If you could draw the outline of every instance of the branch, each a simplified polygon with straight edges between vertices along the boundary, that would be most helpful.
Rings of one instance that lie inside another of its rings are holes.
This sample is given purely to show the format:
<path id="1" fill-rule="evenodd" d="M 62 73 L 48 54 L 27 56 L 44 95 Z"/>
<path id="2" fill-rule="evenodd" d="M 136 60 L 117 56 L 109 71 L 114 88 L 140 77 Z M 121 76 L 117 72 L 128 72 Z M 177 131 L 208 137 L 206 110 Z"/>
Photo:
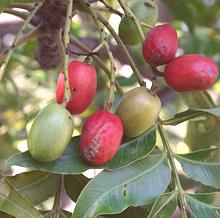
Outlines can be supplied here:
<path id="1" fill-rule="evenodd" d="M 70 39 L 71 43 L 75 45 L 77 47 L 81 49 L 82 51 L 87 52 L 92 52 L 92 50 L 82 43 L 74 36 L 71 33 Z M 97 63 L 104 71 L 110 80 L 111 76 L 111 73 L 109 69 L 107 68 L 105 64 L 98 56 L 95 55 L 91 57 L 97 62 Z M 120 85 L 116 79 L 115 84 L 116 88 L 119 94 L 121 95 L 125 94 L 124 93 Z"/>
<path id="2" fill-rule="evenodd" d="M 21 38 L 14 44 L 14 49 L 15 49 L 20 46 L 31 40 L 31 39 L 43 37 L 48 34 L 46 32 L 42 30 L 42 26 L 41 24 L 39 25 L 26 34 Z M 4 60 L 7 56 L 9 51 L 10 51 L 10 47 L 9 49 L 7 49 L 0 54 L 0 60 Z"/>
<path id="3" fill-rule="evenodd" d="M 124 11 L 126 16 L 130 18 L 134 23 L 136 27 L 139 34 L 140 38 L 142 41 L 143 43 L 145 39 L 145 36 L 142 29 L 139 21 L 134 14 L 130 9 L 127 4 L 124 0 L 118 0 L 118 1 L 120 5 Z"/>
<path id="4" fill-rule="evenodd" d="M 27 12 L 23 12 L 11 9 L 6 9 L 2 12 L 5 13 L 10 14 L 18 17 L 24 20 L 28 18 L 27 17 L 29 16 L 29 13 Z"/>
<path id="5" fill-rule="evenodd" d="M 110 6 L 104 1 L 106 0 L 98 0 L 103 3 L 106 8 L 107 10 L 108 8 L 108 11 L 117 15 L 121 17 L 124 15 L 120 12 L 121 11 L 116 10 Z"/>
<path id="6" fill-rule="evenodd" d="M 172 170 L 174 177 L 175 182 L 176 190 L 178 190 L 179 196 L 180 205 L 181 209 L 182 218 L 187 218 L 187 214 L 185 205 L 184 192 L 184 191 L 180 182 L 179 176 L 177 170 L 174 160 L 174 156 L 168 141 L 167 135 L 166 134 L 161 123 L 159 121 L 158 126 L 158 128 L 161 139 L 165 149 L 167 151 L 169 160 Z"/>
<path id="7" fill-rule="evenodd" d="M 100 38 L 103 43 L 104 46 L 106 50 L 109 57 L 110 63 L 110 70 L 111 74 L 110 79 L 110 88 L 108 100 L 106 103 L 106 109 L 109 110 L 113 104 L 114 100 L 114 95 L 115 79 L 115 75 L 117 70 L 114 62 L 114 58 L 107 40 L 107 34 L 104 30 L 104 28 L 103 24 L 99 21 L 97 13 L 93 10 L 88 1 L 84 1 L 88 4 L 86 4 L 87 8 L 93 19 L 96 24 L 100 34 Z"/>
<path id="8" fill-rule="evenodd" d="M 124 54 L 134 73 L 137 80 L 140 85 L 141 86 L 145 86 L 145 81 L 144 83 L 143 78 L 135 64 L 135 63 L 132 58 L 126 47 L 121 39 L 112 27 L 105 18 L 100 15 L 98 15 L 98 18 L 109 31 L 113 37 L 116 41 L 118 45 Z"/>
<path id="9" fill-rule="evenodd" d="M 8 52 L 6 57 L 3 62 L 0 68 L 0 82 L 3 77 L 8 64 L 11 57 L 15 48 L 15 44 L 18 42 L 20 37 L 23 33 L 25 29 L 35 14 L 42 5 L 43 4 L 43 0 L 40 0 L 35 6 L 33 9 L 30 13 L 30 14 L 26 19 L 20 28 L 13 42 L 11 47 Z"/>
<path id="10" fill-rule="evenodd" d="M 31 11 L 33 9 L 34 5 L 35 4 L 29 3 L 13 3 L 11 4 L 7 7 L 12 8 L 19 8 L 24 9 L 28 11 Z"/>
<path id="11" fill-rule="evenodd" d="M 59 217 L 61 210 L 60 204 L 61 202 L 61 194 L 62 188 L 64 181 L 64 175 L 61 175 L 60 178 L 60 182 L 59 187 L 56 193 L 53 206 L 52 211 L 52 218 L 59 218 L 60 216 Z"/>
<path id="12" fill-rule="evenodd" d="M 62 103 L 66 104 L 69 100 L 71 96 L 71 94 L 69 86 L 68 70 L 69 54 L 68 49 L 70 41 L 69 37 L 70 33 L 70 27 L 72 19 L 72 12 L 73 4 L 73 0 L 68 0 L 67 12 L 66 15 L 65 26 L 63 40 L 63 49 L 62 47 L 63 53 L 63 66 L 65 82 L 65 95 L 64 102 Z"/>

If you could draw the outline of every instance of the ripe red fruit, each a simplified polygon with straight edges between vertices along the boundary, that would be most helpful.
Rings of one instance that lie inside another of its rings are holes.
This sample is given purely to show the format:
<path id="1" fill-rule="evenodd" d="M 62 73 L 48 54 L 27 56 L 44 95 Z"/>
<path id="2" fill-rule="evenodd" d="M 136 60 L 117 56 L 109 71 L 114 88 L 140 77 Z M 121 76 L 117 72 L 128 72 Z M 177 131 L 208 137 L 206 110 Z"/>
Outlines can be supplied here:
<path id="1" fill-rule="evenodd" d="M 189 55 L 184 55 L 176 58 L 174 59 L 166 66 L 164 74 L 165 79 L 168 85 L 174 89 L 175 90 L 181 92 L 188 92 L 205 90 L 209 88 L 214 83 L 218 76 L 218 68 L 216 64 L 211 60 L 206 57 L 203 56 L 198 54 L 187 54 Z"/>
<path id="2" fill-rule="evenodd" d="M 68 68 L 69 85 L 70 87 L 71 97 L 66 107 L 69 112 L 74 115 L 82 113 L 88 107 L 92 100 L 96 92 L 97 81 L 96 76 L 96 72 L 95 68 L 91 65 L 86 63 L 84 63 L 77 61 L 73 61 L 69 63 Z M 64 73 L 62 70 L 58 77 L 57 84 L 56 93 L 57 103 L 61 104 L 63 100 L 65 92 L 65 86 Z"/>
<path id="3" fill-rule="evenodd" d="M 151 29 L 151 30 L 147 35 L 143 45 L 143 55 L 145 59 L 149 64 L 153 66 L 157 66 L 165 64 L 172 60 L 175 56 L 178 46 L 178 42 L 176 30 L 172 28 L 170 24 L 164 24 L 155 27 Z"/>
<path id="4" fill-rule="evenodd" d="M 80 150 L 83 157 L 86 161 L 94 165 L 101 165 L 112 159 L 118 149 L 120 145 L 123 134 L 123 125 L 119 117 L 104 110 L 99 110 L 87 119 L 83 127 L 81 136 L 80 141 Z"/>

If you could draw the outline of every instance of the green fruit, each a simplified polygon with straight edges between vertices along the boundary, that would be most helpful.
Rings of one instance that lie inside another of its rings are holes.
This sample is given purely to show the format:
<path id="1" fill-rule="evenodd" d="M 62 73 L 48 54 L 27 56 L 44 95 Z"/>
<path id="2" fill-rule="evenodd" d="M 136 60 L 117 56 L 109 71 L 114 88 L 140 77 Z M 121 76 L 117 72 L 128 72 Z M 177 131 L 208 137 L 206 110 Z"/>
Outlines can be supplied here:
<path id="1" fill-rule="evenodd" d="M 61 156 L 65 150 L 71 138 L 74 126 L 73 125 L 73 121 L 70 113 L 62 106 L 54 103 L 47 106 L 39 113 L 35 119 L 30 131 L 28 138 L 28 145 L 31 156 L 35 159 L 39 161 L 46 162 L 55 160 Z"/>
<path id="2" fill-rule="evenodd" d="M 151 95 L 153 94 L 149 93 L 149 90 L 144 87 L 137 87 L 127 92 L 122 98 L 120 102 L 116 112 L 121 119 L 123 123 L 124 133 L 125 136 L 130 137 L 136 137 L 143 133 L 147 130 L 154 124 L 158 117 L 161 109 L 161 104 L 160 99 L 155 95 Z"/>
<path id="3" fill-rule="evenodd" d="M 156 3 L 152 0 L 138 0 L 133 2 L 130 6 L 131 10 L 138 19 L 143 22 L 150 25 L 155 25 L 158 19 L 159 13 L 158 7 Z M 125 44 L 130 45 L 136 45 L 141 43 L 141 40 L 136 27 L 132 20 L 128 17 L 124 16 L 121 20 L 119 27 L 119 35 Z M 142 27 L 143 31 L 146 36 L 147 33 L 150 29 L 146 27 Z"/>

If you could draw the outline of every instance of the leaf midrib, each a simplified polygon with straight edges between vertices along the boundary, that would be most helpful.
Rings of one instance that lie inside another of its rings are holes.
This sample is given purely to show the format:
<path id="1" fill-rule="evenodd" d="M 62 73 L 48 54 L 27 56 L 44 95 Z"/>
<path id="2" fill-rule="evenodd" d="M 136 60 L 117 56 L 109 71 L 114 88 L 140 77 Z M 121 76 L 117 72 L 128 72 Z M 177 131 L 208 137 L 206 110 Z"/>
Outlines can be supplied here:
<path id="1" fill-rule="evenodd" d="M 132 179 L 130 179 L 116 187 L 114 187 L 108 191 L 104 193 L 104 194 L 97 198 L 97 202 L 96 200 L 95 203 L 92 204 L 87 211 L 89 211 L 83 216 L 86 217 L 88 215 L 91 210 L 92 206 L 98 202 L 99 202 L 99 200 L 103 197 L 104 197 L 115 189 L 129 183 L 134 180 L 140 177 L 141 177 L 146 174 L 151 170 L 155 168 L 159 165 L 164 161 L 166 155 L 164 154 L 160 161 L 159 161 L 149 169 L 143 173 L 139 174 L 140 175 Z M 157 156 L 159 156 L 158 154 Z"/>

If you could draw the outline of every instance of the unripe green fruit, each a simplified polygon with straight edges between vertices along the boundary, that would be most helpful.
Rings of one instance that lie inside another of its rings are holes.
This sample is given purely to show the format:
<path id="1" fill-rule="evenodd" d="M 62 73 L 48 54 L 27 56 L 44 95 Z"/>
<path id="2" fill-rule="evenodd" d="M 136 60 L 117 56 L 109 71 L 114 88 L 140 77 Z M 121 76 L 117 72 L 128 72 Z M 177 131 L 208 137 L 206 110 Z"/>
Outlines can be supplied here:
<path id="1" fill-rule="evenodd" d="M 130 9 L 139 20 L 147 24 L 154 26 L 158 20 L 159 12 L 157 4 L 154 1 L 150 0 L 138 0 L 134 2 L 130 5 Z M 141 43 L 141 40 L 139 34 L 135 25 L 133 21 L 129 18 L 125 16 L 124 16 L 121 21 L 119 27 L 119 35 L 125 44 L 130 45 L 136 45 Z M 150 29 L 146 27 L 142 27 L 145 36 Z"/>
<path id="2" fill-rule="evenodd" d="M 151 95 L 153 94 L 149 93 L 149 90 L 144 87 L 137 87 L 127 92 L 122 98 L 120 102 L 116 112 L 117 114 L 121 119 L 123 123 L 124 133 L 125 136 L 130 137 L 136 137 L 140 135 L 150 128 L 153 125 L 157 119 L 159 115 L 161 108 L 161 104 L 160 99 L 155 95 Z"/>
<path id="3" fill-rule="evenodd" d="M 42 162 L 46 162 L 55 160 L 61 156 L 65 150 L 71 138 L 74 126 L 73 125 L 73 121 L 70 113 L 62 106 L 58 104 L 54 103 L 47 106 L 39 113 L 35 119 L 30 131 L 28 138 L 28 143 L 29 151 L 32 157 L 37 160 Z"/>

